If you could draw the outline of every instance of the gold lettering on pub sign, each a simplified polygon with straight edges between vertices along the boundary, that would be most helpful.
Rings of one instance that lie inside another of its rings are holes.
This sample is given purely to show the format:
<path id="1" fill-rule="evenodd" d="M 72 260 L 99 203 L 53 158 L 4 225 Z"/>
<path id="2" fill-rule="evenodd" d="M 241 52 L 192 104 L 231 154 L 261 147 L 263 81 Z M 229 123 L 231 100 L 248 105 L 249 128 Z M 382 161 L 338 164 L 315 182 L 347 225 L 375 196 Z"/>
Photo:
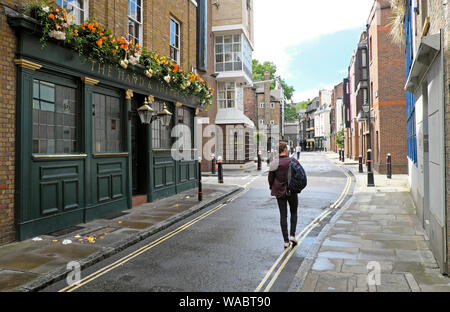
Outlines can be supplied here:
<path id="1" fill-rule="evenodd" d="M 126 83 L 129 85 L 136 85 L 145 88 L 153 90 L 160 93 L 168 93 L 169 89 L 160 84 L 152 82 L 152 80 L 148 78 L 134 72 L 132 74 L 128 71 L 110 64 L 102 64 L 96 61 L 91 60 L 91 72 L 101 74 L 109 78 L 118 80 Z"/>

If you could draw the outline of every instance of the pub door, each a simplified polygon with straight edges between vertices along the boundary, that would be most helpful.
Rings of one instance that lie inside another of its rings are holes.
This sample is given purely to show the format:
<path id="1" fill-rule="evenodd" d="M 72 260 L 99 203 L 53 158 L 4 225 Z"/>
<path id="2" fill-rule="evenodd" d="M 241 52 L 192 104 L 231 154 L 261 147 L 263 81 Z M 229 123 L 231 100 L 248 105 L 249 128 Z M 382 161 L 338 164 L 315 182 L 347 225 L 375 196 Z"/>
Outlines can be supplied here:
<path id="1" fill-rule="evenodd" d="M 142 124 L 138 115 L 133 113 L 131 123 L 131 139 L 132 173 L 132 195 L 145 195 L 147 192 L 147 185 L 148 181 L 147 177 L 148 167 L 148 159 L 146 156 L 148 152 L 147 139 L 147 125 Z M 144 103 L 144 97 L 136 93 L 132 99 L 131 107 L 133 112 L 136 112 L 138 108 Z"/>

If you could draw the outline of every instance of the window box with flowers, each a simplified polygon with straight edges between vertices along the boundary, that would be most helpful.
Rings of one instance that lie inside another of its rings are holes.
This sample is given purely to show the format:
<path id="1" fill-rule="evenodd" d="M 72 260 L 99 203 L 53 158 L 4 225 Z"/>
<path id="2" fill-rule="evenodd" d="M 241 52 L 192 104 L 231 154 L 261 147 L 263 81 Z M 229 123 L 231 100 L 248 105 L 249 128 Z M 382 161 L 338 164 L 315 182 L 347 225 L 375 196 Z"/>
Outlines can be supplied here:
<path id="1" fill-rule="evenodd" d="M 214 91 L 198 75 L 185 71 L 171 59 L 129 42 L 126 37 L 114 34 L 94 20 L 87 20 L 79 25 L 73 24 L 70 15 L 62 8 L 37 2 L 20 10 L 5 9 L 9 24 L 16 32 L 17 95 L 16 99 L 17 141 L 16 161 L 17 175 L 16 223 L 19 240 L 59 230 L 132 207 L 134 173 L 143 175 L 138 181 L 144 185 L 142 192 L 150 201 L 195 187 L 198 180 L 195 160 L 176 161 L 171 156 L 170 147 L 154 151 L 152 145 L 163 139 L 171 127 L 180 121 L 173 117 L 170 126 L 164 127 L 160 122 L 147 126 L 135 123 L 135 110 L 151 97 L 156 114 L 166 103 L 173 116 L 181 116 L 180 110 L 186 110 L 183 114 L 186 124 L 193 124 L 195 110 L 206 109 L 210 104 Z M 134 168 L 135 141 L 140 154 L 140 161 L 146 162 L 143 167 Z"/>

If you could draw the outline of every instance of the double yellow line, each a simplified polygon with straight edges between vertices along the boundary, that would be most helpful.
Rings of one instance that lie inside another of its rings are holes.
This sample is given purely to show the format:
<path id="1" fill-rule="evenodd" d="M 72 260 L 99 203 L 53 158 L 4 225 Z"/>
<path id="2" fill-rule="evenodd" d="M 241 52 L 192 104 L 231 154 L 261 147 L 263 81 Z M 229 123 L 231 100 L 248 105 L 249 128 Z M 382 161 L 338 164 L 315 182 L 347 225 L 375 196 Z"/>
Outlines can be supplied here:
<path id="1" fill-rule="evenodd" d="M 70 285 L 58 291 L 59 292 L 71 292 L 89 283 L 121 265 L 122 265 L 138 256 L 162 243 L 168 239 L 181 232 L 198 222 L 212 214 L 216 212 L 242 195 L 248 191 L 248 188 L 244 188 L 246 189 L 237 195 L 228 200 L 227 200 L 225 204 L 221 204 L 190 221 L 176 229 L 168 233 L 147 245 L 108 265 L 89 275 L 82 279 L 78 282 Z"/>
<path id="2" fill-rule="evenodd" d="M 296 250 L 302 243 L 312 230 L 319 225 L 321 221 L 327 217 L 333 210 L 338 208 L 342 204 L 346 197 L 350 189 L 352 180 L 350 175 L 344 170 L 344 172 L 347 177 L 347 181 L 343 191 L 338 199 L 310 223 L 297 235 L 296 239 L 298 242 L 296 246 L 292 249 L 286 248 L 280 256 L 275 262 L 269 270 L 254 292 L 260 292 L 263 286 L 264 286 L 271 275 L 280 262 L 285 258 L 275 273 L 270 281 L 264 289 L 264 292 L 268 292 L 271 288 L 286 265 Z M 286 258 L 284 257 L 288 254 Z"/>

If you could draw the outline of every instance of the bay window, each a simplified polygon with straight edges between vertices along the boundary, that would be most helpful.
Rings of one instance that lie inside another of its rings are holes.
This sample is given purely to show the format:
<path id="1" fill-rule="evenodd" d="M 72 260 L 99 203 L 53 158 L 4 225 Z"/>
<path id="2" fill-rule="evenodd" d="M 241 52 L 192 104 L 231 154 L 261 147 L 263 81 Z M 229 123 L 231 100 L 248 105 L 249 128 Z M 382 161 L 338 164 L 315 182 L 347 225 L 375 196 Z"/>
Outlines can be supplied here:
<path id="1" fill-rule="evenodd" d="M 233 82 L 219 82 L 218 85 L 218 105 L 220 109 L 233 108 L 235 107 L 235 83 Z"/>
<path id="2" fill-rule="evenodd" d="M 252 69 L 252 51 L 250 45 L 245 37 L 241 34 L 232 34 L 228 35 L 217 35 L 215 38 L 215 68 L 216 72 L 237 71 L 244 70 L 249 77 L 251 77 Z"/>

